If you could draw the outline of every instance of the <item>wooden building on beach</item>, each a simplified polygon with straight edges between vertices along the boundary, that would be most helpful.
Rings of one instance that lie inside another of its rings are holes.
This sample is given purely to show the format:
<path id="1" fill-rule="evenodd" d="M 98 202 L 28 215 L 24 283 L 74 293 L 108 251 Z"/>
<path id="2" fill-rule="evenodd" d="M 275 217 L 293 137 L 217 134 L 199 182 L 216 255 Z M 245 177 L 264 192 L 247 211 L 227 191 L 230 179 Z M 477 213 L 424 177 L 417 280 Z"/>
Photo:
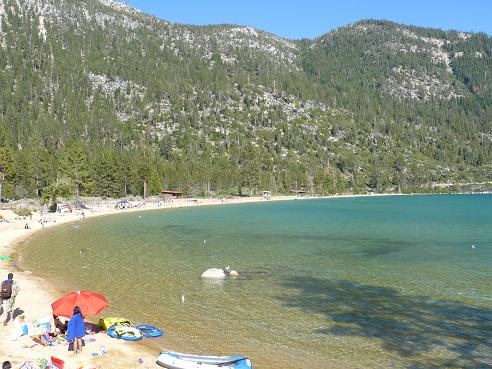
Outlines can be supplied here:
<path id="1" fill-rule="evenodd" d="M 161 192 L 163 195 L 165 200 L 168 200 L 181 198 L 183 197 L 183 193 L 181 191 L 165 190 L 161 191 Z"/>

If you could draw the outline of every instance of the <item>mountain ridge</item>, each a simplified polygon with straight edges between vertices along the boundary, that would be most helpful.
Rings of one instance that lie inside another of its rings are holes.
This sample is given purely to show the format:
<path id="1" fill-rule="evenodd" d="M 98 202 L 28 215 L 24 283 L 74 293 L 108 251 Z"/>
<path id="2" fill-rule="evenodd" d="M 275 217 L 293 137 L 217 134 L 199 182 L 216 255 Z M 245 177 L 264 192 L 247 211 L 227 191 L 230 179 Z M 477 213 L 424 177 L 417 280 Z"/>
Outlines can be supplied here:
<path id="1" fill-rule="evenodd" d="M 179 188 L 192 195 L 212 193 L 257 193 L 264 189 L 282 193 L 301 188 L 313 193 L 384 191 L 428 191 L 436 182 L 486 182 L 490 180 L 492 131 L 491 82 L 487 77 L 492 71 L 492 38 L 485 35 L 406 26 L 387 21 L 365 20 L 331 31 L 313 40 L 288 40 L 254 28 L 231 25 L 191 26 L 173 24 L 111 0 L 0 0 L 0 81 L 4 87 L 0 89 L 0 165 L 8 168 L 4 193 L 11 197 L 34 196 L 52 192 L 62 178 L 72 194 L 116 196 L 159 192 L 161 188 Z"/>

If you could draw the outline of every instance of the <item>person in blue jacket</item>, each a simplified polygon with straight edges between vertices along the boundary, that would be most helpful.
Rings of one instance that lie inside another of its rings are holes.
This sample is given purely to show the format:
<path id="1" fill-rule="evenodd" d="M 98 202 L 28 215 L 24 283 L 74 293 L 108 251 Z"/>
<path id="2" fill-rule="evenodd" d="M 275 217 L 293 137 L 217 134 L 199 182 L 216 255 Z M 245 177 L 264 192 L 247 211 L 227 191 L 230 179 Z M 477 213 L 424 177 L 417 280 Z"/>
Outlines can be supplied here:
<path id="1" fill-rule="evenodd" d="M 82 339 L 85 335 L 85 327 L 84 318 L 79 307 L 75 305 L 72 317 L 68 323 L 67 336 L 67 340 L 69 343 L 73 343 L 73 347 L 74 355 L 81 352 L 83 344 Z"/>

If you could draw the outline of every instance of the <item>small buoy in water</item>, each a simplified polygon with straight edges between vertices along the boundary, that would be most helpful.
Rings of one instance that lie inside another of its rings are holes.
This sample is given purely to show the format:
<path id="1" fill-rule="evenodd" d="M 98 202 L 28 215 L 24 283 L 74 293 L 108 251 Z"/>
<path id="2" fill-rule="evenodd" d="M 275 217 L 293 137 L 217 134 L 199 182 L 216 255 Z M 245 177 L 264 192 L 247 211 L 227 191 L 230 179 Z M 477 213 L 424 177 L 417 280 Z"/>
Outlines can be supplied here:
<path id="1" fill-rule="evenodd" d="M 471 245 L 472 249 L 475 249 L 475 245 L 471 244 L 473 245 Z"/>
<path id="2" fill-rule="evenodd" d="M 181 298 L 181 302 L 184 303 L 185 302 L 185 298 L 183 294 L 182 294 Z"/>
<path id="3" fill-rule="evenodd" d="M 206 242 L 206 240 L 203 240 L 204 245 Z"/>
<path id="4" fill-rule="evenodd" d="M 140 219 L 143 217 L 140 215 L 139 218 Z"/>

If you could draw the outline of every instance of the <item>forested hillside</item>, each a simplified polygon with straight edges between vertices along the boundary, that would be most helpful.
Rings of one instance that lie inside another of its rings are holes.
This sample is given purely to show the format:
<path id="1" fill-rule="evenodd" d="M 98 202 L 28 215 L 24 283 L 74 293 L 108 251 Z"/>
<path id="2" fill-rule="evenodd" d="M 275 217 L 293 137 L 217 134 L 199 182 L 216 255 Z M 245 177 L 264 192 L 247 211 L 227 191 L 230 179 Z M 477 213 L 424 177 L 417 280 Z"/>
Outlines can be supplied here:
<path id="1" fill-rule="evenodd" d="M 362 21 L 330 32 L 314 40 L 289 41 L 259 30 L 231 25 L 200 27 L 173 24 L 142 13 L 127 5 L 109 0 L 0 0 L 0 165 L 5 170 L 2 197 L 15 198 L 62 194 L 115 197 L 128 195 L 157 194 L 162 188 L 179 189 L 192 196 L 215 194 L 256 194 L 265 189 L 279 194 L 299 189 L 318 194 L 342 192 L 409 192 L 433 190 L 433 183 L 486 183 L 492 180 L 492 38 L 487 35 L 411 27 L 384 21 Z"/>

